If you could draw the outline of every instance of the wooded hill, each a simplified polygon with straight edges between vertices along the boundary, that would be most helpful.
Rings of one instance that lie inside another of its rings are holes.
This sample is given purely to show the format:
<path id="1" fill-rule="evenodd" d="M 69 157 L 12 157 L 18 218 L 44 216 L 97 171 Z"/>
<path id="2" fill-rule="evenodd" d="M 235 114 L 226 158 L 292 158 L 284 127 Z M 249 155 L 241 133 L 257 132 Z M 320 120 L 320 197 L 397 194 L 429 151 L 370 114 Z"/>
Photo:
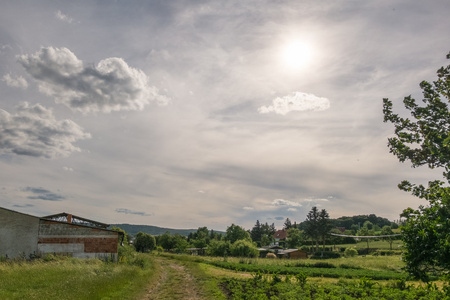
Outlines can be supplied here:
<path id="1" fill-rule="evenodd" d="M 147 233 L 154 236 L 161 235 L 168 232 L 172 235 L 179 234 L 186 237 L 191 233 L 197 232 L 197 229 L 177 229 L 165 228 L 156 226 L 148 225 L 143 225 L 123 224 L 111 224 L 109 228 L 118 227 L 122 229 L 130 235 L 135 236 L 139 232 Z M 214 231 L 223 234 L 226 232 Z"/>

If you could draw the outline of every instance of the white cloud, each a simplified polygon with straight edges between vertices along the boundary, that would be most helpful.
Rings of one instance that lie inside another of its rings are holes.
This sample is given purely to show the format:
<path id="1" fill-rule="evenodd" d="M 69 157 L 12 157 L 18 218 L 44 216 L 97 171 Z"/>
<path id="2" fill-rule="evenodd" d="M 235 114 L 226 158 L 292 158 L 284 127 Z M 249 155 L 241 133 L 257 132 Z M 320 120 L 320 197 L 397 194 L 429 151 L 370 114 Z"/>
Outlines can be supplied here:
<path id="1" fill-rule="evenodd" d="M 285 115 L 292 111 L 321 111 L 326 110 L 330 107 L 330 103 L 328 99 L 322 97 L 318 97 L 314 95 L 300 92 L 295 92 L 289 95 L 282 97 L 278 97 L 274 99 L 272 105 L 266 106 L 261 106 L 258 110 L 259 113 L 267 113 L 274 112 L 278 114 Z"/>
<path id="2" fill-rule="evenodd" d="M 56 102 L 65 104 L 72 109 L 83 112 L 103 112 L 108 113 L 112 111 L 131 110 L 142 110 L 150 101 L 154 101 L 161 105 L 167 104 L 169 100 L 166 96 L 159 94 L 157 88 L 149 85 L 147 76 L 143 71 L 129 67 L 122 58 L 109 58 L 102 60 L 95 66 L 85 66 L 69 49 L 48 47 L 32 55 L 25 55 L 19 56 L 18 60 L 25 68 L 28 73 L 38 80 L 40 91 L 54 97 Z"/>
<path id="3" fill-rule="evenodd" d="M 56 18 L 60 20 L 68 23 L 72 23 L 73 21 L 73 19 L 64 14 L 59 10 L 55 13 Z"/>
<path id="4" fill-rule="evenodd" d="M 14 78 L 9 74 L 5 74 L 2 79 L 2 81 L 6 82 L 7 85 L 11 87 L 13 87 L 25 89 L 28 87 L 28 82 L 22 76 L 18 76 Z"/>
<path id="5" fill-rule="evenodd" d="M 274 199 L 271 204 L 274 206 L 285 206 L 296 207 L 300 207 L 303 205 L 300 203 L 288 200 L 280 199 Z"/>
<path id="6" fill-rule="evenodd" d="M 304 202 L 327 202 L 330 200 L 323 198 L 307 198 L 302 201 Z"/>
<path id="7" fill-rule="evenodd" d="M 51 158 L 69 156 L 72 152 L 81 150 L 72 144 L 78 140 L 90 138 L 90 134 L 83 132 L 82 128 L 72 121 L 67 119 L 59 121 L 54 118 L 52 111 L 38 104 L 31 106 L 26 102 L 17 108 L 17 114 L 12 114 L 0 109 L 0 152 L 7 153 L 14 153 L 20 155 Z"/>
<path id="8" fill-rule="evenodd" d="M 249 207 L 247 206 L 242 208 L 245 210 L 254 210 L 254 208 L 253 207 Z"/>
<path id="9" fill-rule="evenodd" d="M 124 208 L 118 208 L 115 210 L 117 213 L 128 214 L 144 216 L 150 216 L 152 215 L 145 212 L 141 211 L 137 211 L 131 210 Z"/>

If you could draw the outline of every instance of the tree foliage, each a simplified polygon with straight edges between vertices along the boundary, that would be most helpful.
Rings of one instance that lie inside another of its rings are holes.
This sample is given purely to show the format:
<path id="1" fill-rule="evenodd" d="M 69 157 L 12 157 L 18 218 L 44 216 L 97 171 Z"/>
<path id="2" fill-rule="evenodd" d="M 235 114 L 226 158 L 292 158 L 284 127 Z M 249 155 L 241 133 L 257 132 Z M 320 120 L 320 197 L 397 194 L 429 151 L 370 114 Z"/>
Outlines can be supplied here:
<path id="1" fill-rule="evenodd" d="M 230 254 L 230 245 L 229 241 L 224 241 L 212 240 L 209 245 L 206 251 L 207 255 L 214 256 L 219 256 L 224 257 Z"/>
<path id="2" fill-rule="evenodd" d="M 228 227 L 227 228 L 226 233 L 224 239 L 232 244 L 236 241 L 239 240 L 247 240 L 251 241 L 250 233 L 240 226 L 238 225 L 232 224 Z"/>
<path id="3" fill-rule="evenodd" d="M 323 243 L 323 247 L 325 246 L 326 238 L 332 227 L 329 217 L 328 212 L 323 208 L 320 212 L 315 205 L 308 213 L 306 220 L 304 223 L 304 233 L 314 241 L 315 241 L 316 246 L 317 251 L 319 246 L 319 242 L 321 239 Z"/>
<path id="4" fill-rule="evenodd" d="M 137 232 L 135 239 L 134 244 L 136 251 L 141 252 L 148 252 L 155 249 L 156 248 L 156 244 L 155 237 L 146 233 L 139 232 L 138 234 Z"/>
<path id="5" fill-rule="evenodd" d="M 298 229 L 294 227 L 292 227 L 287 230 L 287 240 L 286 240 L 288 249 L 289 248 L 296 248 L 301 246 L 304 240 L 304 238 L 302 232 Z"/>
<path id="6" fill-rule="evenodd" d="M 450 65 L 438 69 L 437 74 L 438 79 L 432 83 L 423 80 L 420 84 L 423 94 L 423 104 L 419 105 L 411 96 L 405 97 L 403 102 L 405 107 L 411 114 L 411 118 L 404 118 L 392 112 L 393 104 L 388 98 L 383 99 L 383 105 L 384 121 L 393 123 L 395 127 L 394 136 L 388 139 L 388 146 L 391 152 L 402 162 L 409 161 L 415 167 L 426 165 L 431 169 L 442 168 L 444 177 L 448 184 L 450 180 L 450 115 L 449 111 L 450 91 Z M 445 182 L 438 180 L 430 181 L 427 186 L 413 184 L 405 180 L 399 184 L 399 188 L 428 201 L 428 206 L 421 206 L 417 209 L 407 208 L 401 215 L 406 219 L 404 224 L 401 228 L 404 245 L 406 250 L 404 256 L 408 272 L 416 277 L 427 280 L 430 273 L 445 271 L 450 271 L 450 241 L 448 233 L 450 228 L 450 187 L 445 186 Z M 446 58 L 450 58 L 449 53 Z"/>
<path id="7" fill-rule="evenodd" d="M 269 245 L 272 241 L 273 243 L 273 235 L 275 232 L 275 226 L 273 223 L 270 225 L 266 222 L 265 224 L 261 224 L 258 219 L 252 229 L 251 228 L 250 235 L 252 241 L 256 242 L 258 246 L 262 246 Z"/>
<path id="8" fill-rule="evenodd" d="M 232 256 L 241 257 L 256 257 L 260 254 L 255 244 L 248 240 L 236 240 L 230 247 L 230 252 Z"/>

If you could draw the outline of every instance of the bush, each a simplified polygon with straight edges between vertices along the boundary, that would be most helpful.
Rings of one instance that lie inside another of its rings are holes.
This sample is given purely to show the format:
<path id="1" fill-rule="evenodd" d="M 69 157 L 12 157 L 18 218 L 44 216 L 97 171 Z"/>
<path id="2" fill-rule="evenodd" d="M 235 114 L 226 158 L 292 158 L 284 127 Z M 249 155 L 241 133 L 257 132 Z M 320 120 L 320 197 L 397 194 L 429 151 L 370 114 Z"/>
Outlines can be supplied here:
<path id="1" fill-rule="evenodd" d="M 354 248 L 346 248 L 344 252 L 344 256 L 347 257 L 353 257 L 357 255 L 358 255 L 358 251 Z"/>
<path id="2" fill-rule="evenodd" d="M 230 248 L 230 243 L 227 241 L 222 241 L 212 240 L 208 246 L 207 250 L 206 251 L 207 255 L 212 256 L 220 256 L 225 257 L 229 254 Z"/>
<path id="3" fill-rule="evenodd" d="M 119 262 L 127 262 L 131 260 L 134 257 L 135 251 L 134 247 L 130 245 L 122 245 L 124 246 L 119 245 L 118 248 L 118 258 Z M 51 257 L 47 256 L 46 259 L 51 259 Z"/>
<path id="4" fill-rule="evenodd" d="M 397 255 L 401 255 L 403 251 L 401 250 L 378 250 L 372 254 L 378 256 L 386 256 Z"/>
<path id="5" fill-rule="evenodd" d="M 232 256 L 243 257 L 258 257 L 259 253 L 255 245 L 247 240 L 236 240 L 230 247 L 230 251 Z"/>

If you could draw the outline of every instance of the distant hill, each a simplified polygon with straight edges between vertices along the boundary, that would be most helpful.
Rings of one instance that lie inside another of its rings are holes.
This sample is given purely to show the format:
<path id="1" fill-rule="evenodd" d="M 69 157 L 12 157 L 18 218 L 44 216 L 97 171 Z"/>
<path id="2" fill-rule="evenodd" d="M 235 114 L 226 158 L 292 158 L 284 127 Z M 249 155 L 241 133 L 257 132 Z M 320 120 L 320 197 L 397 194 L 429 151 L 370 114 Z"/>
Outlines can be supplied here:
<path id="1" fill-rule="evenodd" d="M 179 234 L 184 236 L 188 236 L 190 232 L 197 232 L 197 229 L 178 229 L 164 228 L 155 226 L 147 225 L 142 225 L 122 224 L 111 224 L 109 228 L 110 228 L 114 226 L 121 228 L 129 234 L 133 236 L 134 236 L 139 232 L 148 233 L 146 234 L 155 235 L 161 235 L 167 232 L 171 234 Z M 213 230 L 216 232 L 221 233 L 225 233 L 223 232 Z"/>

